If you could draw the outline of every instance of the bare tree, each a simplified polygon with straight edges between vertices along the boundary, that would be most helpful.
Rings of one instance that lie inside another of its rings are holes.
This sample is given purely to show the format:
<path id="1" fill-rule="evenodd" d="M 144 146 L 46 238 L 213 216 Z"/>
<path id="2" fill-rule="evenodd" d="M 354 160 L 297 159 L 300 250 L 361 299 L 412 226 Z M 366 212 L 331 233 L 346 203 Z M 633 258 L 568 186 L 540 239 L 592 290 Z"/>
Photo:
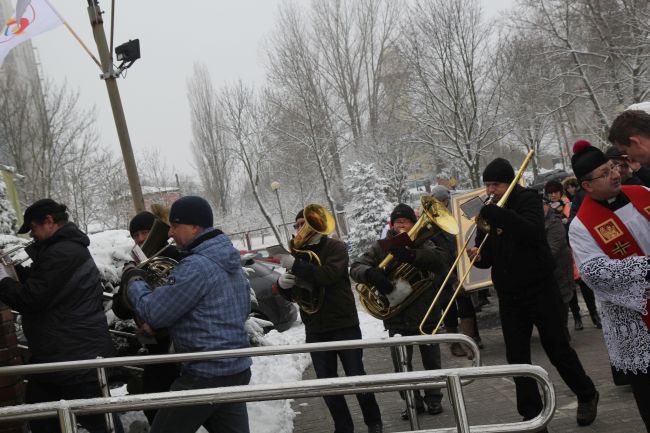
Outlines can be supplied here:
<path id="1" fill-rule="evenodd" d="M 79 105 L 79 92 L 70 91 L 65 84 L 58 87 L 46 82 L 41 92 L 40 83 L 30 83 L 26 85 L 17 87 L 21 98 L 14 101 L 3 99 L 0 105 L 5 113 L 9 111 L 7 104 L 28 104 L 25 109 L 16 109 L 13 113 L 13 119 L 8 118 L 4 119 L 8 126 L 6 144 L 18 171 L 26 177 L 22 190 L 22 197 L 25 202 L 31 202 L 44 197 L 57 196 L 56 180 L 70 165 L 74 164 L 79 152 L 89 146 L 95 145 L 97 138 L 93 126 L 96 120 L 94 109 L 84 110 Z M 22 128 L 22 133 L 15 129 Z"/>
<path id="2" fill-rule="evenodd" d="M 234 152 L 237 158 L 242 165 L 254 197 L 261 212 L 271 228 L 279 243 L 282 239 L 262 199 L 260 191 L 260 182 L 267 159 L 266 155 L 268 143 L 270 112 L 267 108 L 262 106 L 263 100 L 258 97 L 252 89 L 247 87 L 240 80 L 237 84 L 223 88 L 220 100 L 223 111 L 224 122 L 223 126 L 234 146 Z"/>
<path id="3" fill-rule="evenodd" d="M 583 136 L 587 133 L 597 140 L 603 140 L 612 117 L 628 104 L 646 99 L 650 86 L 647 72 L 650 59 L 650 45 L 647 40 L 650 35 L 650 6 L 647 1 L 625 0 L 526 0 L 521 2 L 512 22 L 518 33 L 543 40 L 544 44 L 538 52 L 537 62 L 553 63 L 556 71 L 548 84 L 563 91 L 562 112 L 563 123 L 570 133 Z M 571 105 L 566 104 L 567 99 L 571 101 Z"/>
<path id="4" fill-rule="evenodd" d="M 139 152 L 137 160 L 140 171 L 143 184 L 153 187 L 171 187 L 174 183 L 174 171 L 165 161 L 160 152 L 159 148 L 155 147 L 148 147 Z"/>
<path id="5" fill-rule="evenodd" d="M 187 83 L 187 90 L 192 126 L 192 148 L 199 175 L 205 191 L 209 199 L 218 206 L 222 214 L 226 215 L 230 202 L 230 191 L 232 175 L 232 159 L 226 133 L 221 126 L 224 122 L 220 106 L 207 69 L 204 64 L 195 64 L 193 74 Z"/>
<path id="6" fill-rule="evenodd" d="M 417 141 L 432 147 L 442 155 L 461 160 L 465 165 L 474 186 L 480 186 L 480 158 L 505 134 L 501 120 L 502 86 L 507 72 L 490 47 L 495 43 L 490 26 L 482 20 L 480 8 L 476 0 L 433 0 L 417 2 L 409 11 L 409 16 L 404 30 L 405 40 L 403 47 L 404 54 L 413 71 L 409 91 L 413 98 L 410 118 L 416 128 Z"/>
<path id="7" fill-rule="evenodd" d="M 508 138 L 514 142 L 514 147 L 523 147 L 527 152 L 534 150 L 534 156 L 531 163 L 534 177 L 538 175 L 540 167 L 540 158 L 543 150 L 551 141 L 556 128 L 557 112 L 563 107 L 558 107 L 558 101 L 562 100 L 562 95 L 553 92 L 558 90 L 553 86 L 549 86 L 548 80 L 544 79 L 552 74 L 554 67 L 552 63 L 538 61 L 538 54 L 542 46 L 542 42 L 531 37 L 520 37 L 515 35 L 510 38 L 508 42 L 503 44 L 499 54 L 507 64 L 510 71 L 509 77 L 504 86 L 504 92 L 503 115 L 510 120 L 510 133 Z"/>
<path id="8" fill-rule="evenodd" d="M 374 140 L 380 128 L 381 107 L 383 95 L 383 70 L 386 57 L 397 36 L 399 28 L 399 10 L 396 2 L 379 0 L 344 1 L 343 0 L 312 2 L 313 40 L 319 54 L 319 69 L 323 77 L 335 92 L 335 105 L 342 108 L 340 116 L 350 133 L 356 146 L 362 145 L 368 134 Z"/>

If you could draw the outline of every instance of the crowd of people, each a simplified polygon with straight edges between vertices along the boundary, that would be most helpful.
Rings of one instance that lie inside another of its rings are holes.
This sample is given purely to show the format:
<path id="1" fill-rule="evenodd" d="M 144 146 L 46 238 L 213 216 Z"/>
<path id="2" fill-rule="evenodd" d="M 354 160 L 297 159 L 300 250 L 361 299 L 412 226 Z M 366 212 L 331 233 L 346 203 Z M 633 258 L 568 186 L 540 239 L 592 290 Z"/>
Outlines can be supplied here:
<path id="1" fill-rule="evenodd" d="M 316 233 L 300 250 L 281 258 L 285 270 L 274 287 L 278 295 L 293 301 L 298 292 L 323 293 L 317 310 L 300 309 L 307 343 L 362 339 L 351 281 L 375 288 L 381 302 L 392 306 L 405 300 L 404 288 L 391 277 L 397 267 L 407 264 L 428 287 L 382 323 L 390 335 L 420 335 L 420 323 L 435 294 L 433 289 L 441 286 L 457 254 L 467 254 L 477 268 L 489 269 L 498 300 L 507 363 L 531 364 L 531 332 L 536 326 L 543 349 L 561 377 L 577 398 L 576 422 L 579 426 L 591 425 L 597 416 L 599 393 L 570 343 L 568 315 L 571 310 L 576 330 L 584 329 L 576 297 L 580 289 L 594 326 L 602 328 L 615 379 L 630 384 L 643 422 L 650 429 L 650 344 L 648 302 L 650 283 L 650 115 L 642 111 L 625 111 L 613 122 L 608 139 L 613 145 L 604 152 L 583 140 L 576 142 L 571 162 L 574 176 L 548 182 L 541 192 L 515 184 L 515 170 L 507 160 L 497 157 L 485 167 L 482 176 L 486 194 L 494 198 L 479 211 L 487 231 L 479 231 L 474 245 L 458 253 L 454 235 L 432 226 L 424 238 L 398 243 L 418 222 L 416 211 L 405 203 L 396 204 L 390 216 L 390 230 L 360 256 L 350 259 L 344 241 Z M 185 196 L 173 203 L 168 213 L 169 235 L 176 244 L 163 253 L 178 260 L 164 283 L 154 288 L 143 268 L 133 263 L 125 265 L 113 307 L 117 317 L 135 319 L 141 334 L 151 337 L 145 346 L 150 353 L 199 352 L 244 348 L 250 345 L 244 325 L 250 311 L 249 286 L 238 252 L 224 232 L 215 228 L 210 203 L 198 196 Z M 104 312 L 99 272 L 88 250 L 89 240 L 69 219 L 65 205 L 44 198 L 27 207 L 19 233 L 30 233 L 34 241 L 26 250 L 33 263 L 29 268 L 17 267 L 17 281 L 0 265 L 0 300 L 21 314 L 32 364 L 112 356 L 113 350 Z M 142 392 L 212 388 L 249 384 L 251 358 L 239 357 L 193 361 L 145 368 Z M 153 433 L 193 433 L 202 425 L 210 432 L 249 432 L 245 402 L 168 407 L 146 413 Z M 30 403 L 101 396 L 101 389 L 92 370 L 33 375 L 28 378 L 25 401 Z M 347 376 L 365 375 L 362 349 L 311 352 L 311 359 L 317 378 L 336 378 L 339 360 Z M 479 342 L 474 303 L 462 290 L 444 321 L 446 333 L 460 330 Z M 539 415 L 543 404 L 536 384 L 531 378 L 514 377 L 518 410 L 525 421 Z M 354 432 L 353 418 L 343 395 L 324 396 L 337 433 Z M 356 394 L 368 432 L 383 432 L 382 414 L 373 393 Z M 415 390 L 415 412 L 436 415 L 443 411 L 442 394 L 438 389 Z M 128 229 L 137 246 L 145 242 L 157 216 L 144 211 L 133 218 Z M 441 369 L 441 355 L 438 345 L 420 345 L 419 352 L 425 369 Z M 106 432 L 103 415 L 79 416 L 79 423 L 92 433 Z M 29 421 L 32 433 L 59 431 L 58 423 L 50 418 Z M 431 193 L 444 206 L 450 206 L 450 191 L 440 185 Z M 437 310 L 423 326 L 430 333 L 440 318 Z M 458 282 L 453 277 L 443 289 L 449 301 Z M 307 222 L 302 211 L 295 216 L 296 234 Z M 471 356 L 471 352 L 460 346 L 451 347 L 455 356 Z M 408 346 L 406 364 L 412 369 L 413 349 Z M 399 371 L 397 352 L 391 353 L 395 370 Z M 510 190 L 504 206 L 494 204 Z M 117 417 L 113 418 L 118 433 L 124 431 Z"/>

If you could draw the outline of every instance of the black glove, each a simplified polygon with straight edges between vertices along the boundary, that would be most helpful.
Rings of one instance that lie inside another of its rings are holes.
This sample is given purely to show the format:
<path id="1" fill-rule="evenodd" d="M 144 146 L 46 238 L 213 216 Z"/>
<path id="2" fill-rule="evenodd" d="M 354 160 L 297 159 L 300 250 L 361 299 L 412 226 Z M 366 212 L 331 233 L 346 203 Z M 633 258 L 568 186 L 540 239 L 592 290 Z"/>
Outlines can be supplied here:
<path id="1" fill-rule="evenodd" d="M 127 287 L 130 280 L 138 277 L 144 279 L 146 278 L 146 272 L 142 269 L 138 268 L 133 261 L 125 264 L 122 270 L 122 275 L 120 285 L 122 287 Z"/>
<path id="2" fill-rule="evenodd" d="M 394 246 L 389 249 L 389 253 L 391 253 L 398 262 L 405 263 L 414 264 L 416 257 L 416 250 L 401 246 Z"/>
<path id="3" fill-rule="evenodd" d="M 366 280 L 369 284 L 377 288 L 379 292 L 385 295 L 393 291 L 394 289 L 393 285 L 384 272 L 380 269 L 376 267 L 372 267 L 367 270 L 365 274 Z"/>
<path id="4" fill-rule="evenodd" d="M 483 207 L 480 212 L 480 216 L 484 219 L 490 224 L 496 224 L 499 220 L 504 210 L 495 204 L 490 204 Z"/>
<path id="5" fill-rule="evenodd" d="M 119 289 L 117 295 L 113 302 L 113 310 L 119 318 L 125 319 L 135 317 L 135 310 L 128 299 L 128 285 L 131 280 L 135 278 L 140 278 L 144 279 L 146 277 L 146 273 L 144 270 L 137 268 L 133 261 L 125 264 L 122 270 L 122 275 Z"/>

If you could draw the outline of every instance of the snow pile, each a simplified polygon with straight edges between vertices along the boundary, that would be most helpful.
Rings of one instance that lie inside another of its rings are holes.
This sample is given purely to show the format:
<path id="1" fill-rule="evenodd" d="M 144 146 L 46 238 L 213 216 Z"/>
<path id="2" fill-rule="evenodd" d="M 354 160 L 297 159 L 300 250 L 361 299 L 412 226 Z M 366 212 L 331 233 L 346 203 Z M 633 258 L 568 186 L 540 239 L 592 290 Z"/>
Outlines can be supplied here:
<path id="1" fill-rule="evenodd" d="M 111 230 L 89 235 L 90 241 L 89 250 L 98 268 L 103 279 L 112 282 L 119 282 L 123 265 L 127 262 L 132 260 L 130 252 L 134 245 L 134 241 L 131 238 L 128 230 Z"/>
<path id="2" fill-rule="evenodd" d="M 644 111 L 648 113 L 650 113 L 650 101 L 646 101 L 642 102 L 633 104 L 626 108 L 626 110 L 639 110 Z"/>
<path id="3" fill-rule="evenodd" d="M 311 362 L 308 353 L 294 354 L 253 358 L 251 384 L 258 384 L 292 382 L 300 381 L 303 373 Z M 249 422 L 250 432 L 269 433 L 289 433 L 293 431 L 293 421 L 295 414 L 291 407 L 291 400 L 279 400 L 275 401 L 254 402 L 248 403 Z M 302 344 L 305 342 L 304 327 L 300 322 L 288 330 L 282 333 L 273 330 L 266 335 L 266 341 L 272 345 Z"/>

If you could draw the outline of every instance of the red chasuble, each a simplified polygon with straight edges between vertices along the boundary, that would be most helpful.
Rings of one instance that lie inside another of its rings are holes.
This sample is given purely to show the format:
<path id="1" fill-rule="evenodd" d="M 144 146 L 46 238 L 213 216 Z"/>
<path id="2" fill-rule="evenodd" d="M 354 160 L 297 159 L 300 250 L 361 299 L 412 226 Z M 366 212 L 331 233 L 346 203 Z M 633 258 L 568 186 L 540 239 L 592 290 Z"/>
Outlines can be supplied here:
<path id="1" fill-rule="evenodd" d="M 581 205 L 577 215 L 600 247 L 611 259 L 622 259 L 632 256 L 644 256 L 645 254 L 627 228 L 613 211 L 599 204 L 587 195 Z M 629 199 L 636 210 L 650 221 L 650 192 L 642 186 L 631 185 L 621 187 L 622 191 Z M 649 314 L 641 316 L 647 327 L 650 331 L 650 299 L 646 304 L 646 309 Z"/>

